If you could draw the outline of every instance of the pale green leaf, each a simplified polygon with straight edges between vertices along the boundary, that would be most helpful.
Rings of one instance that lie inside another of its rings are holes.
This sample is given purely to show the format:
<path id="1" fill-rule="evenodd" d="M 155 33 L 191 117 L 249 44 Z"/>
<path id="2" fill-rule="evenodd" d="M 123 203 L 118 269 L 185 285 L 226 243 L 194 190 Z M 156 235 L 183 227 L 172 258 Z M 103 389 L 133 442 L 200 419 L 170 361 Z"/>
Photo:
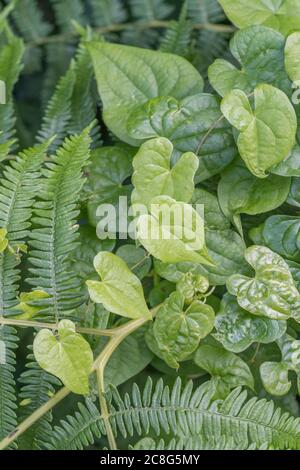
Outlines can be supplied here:
<path id="1" fill-rule="evenodd" d="M 137 224 L 137 238 L 147 251 L 152 254 L 155 258 L 167 263 L 175 263 L 183 261 L 188 261 L 205 264 L 213 265 L 207 253 L 204 235 L 204 222 L 202 217 L 193 209 L 191 205 L 176 201 L 168 196 L 161 196 L 153 199 L 151 206 L 151 213 L 138 217 Z"/>
<path id="2" fill-rule="evenodd" d="M 300 80 L 300 32 L 295 32 L 288 37 L 286 42 L 285 51 L 285 65 L 287 73 L 290 78 L 294 83 Z"/>
<path id="3" fill-rule="evenodd" d="M 171 168 L 171 160 L 173 149 L 172 143 L 167 138 L 157 138 L 145 142 L 140 148 L 133 160 L 133 164 L 134 172 L 132 177 L 132 181 L 135 188 L 132 194 L 132 203 L 143 204 L 148 207 L 155 196 L 169 196 L 178 201 L 189 202 L 193 194 L 194 188 L 194 178 L 198 165 L 198 158 L 191 152 L 183 154 L 176 164 Z"/>
<path id="4" fill-rule="evenodd" d="M 298 0 L 251 0 L 250 2 L 247 0 L 219 0 L 219 1 L 228 17 L 234 24 L 240 28 L 244 28 L 252 25 L 263 24 L 281 32 L 286 35 L 300 28 L 300 5 Z"/>
<path id="5" fill-rule="evenodd" d="M 94 266 L 102 281 L 87 281 L 87 285 L 91 299 L 94 303 L 102 303 L 107 310 L 113 313 L 130 318 L 135 319 L 143 317 L 150 319 L 152 318 L 151 314 L 145 302 L 143 290 L 141 283 L 137 276 L 131 272 L 127 265 L 120 257 L 108 252 L 101 252 L 94 258 Z"/>
<path id="6" fill-rule="evenodd" d="M 297 119 L 294 109 L 287 96 L 281 90 L 269 85 L 260 85 L 255 88 L 254 95 L 254 110 L 251 119 L 250 110 L 250 103 L 245 93 L 239 90 L 234 90 L 228 93 L 224 98 L 221 105 L 222 112 L 228 121 L 240 131 L 237 141 L 239 151 L 242 158 L 251 172 L 256 176 L 260 178 L 266 178 L 266 172 L 273 166 L 283 161 L 289 154 L 294 146 L 297 127 Z"/>
<path id="7" fill-rule="evenodd" d="M 57 337 L 49 329 L 43 329 L 38 332 L 34 340 L 33 347 L 35 357 L 39 365 L 48 372 L 60 378 L 66 387 L 73 392 L 79 394 L 87 394 L 89 391 L 89 376 L 92 370 L 93 360 L 93 355 L 88 342 L 79 334 L 75 330 L 75 324 L 69 320 L 61 320 L 58 325 L 58 333 Z"/>

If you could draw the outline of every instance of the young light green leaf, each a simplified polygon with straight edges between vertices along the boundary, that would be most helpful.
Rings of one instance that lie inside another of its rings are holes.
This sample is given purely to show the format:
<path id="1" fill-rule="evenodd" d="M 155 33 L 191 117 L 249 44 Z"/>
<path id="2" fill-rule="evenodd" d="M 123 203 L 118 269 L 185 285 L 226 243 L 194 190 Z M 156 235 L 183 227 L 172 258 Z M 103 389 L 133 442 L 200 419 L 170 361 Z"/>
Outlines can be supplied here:
<path id="1" fill-rule="evenodd" d="M 276 320 L 286 320 L 292 316 L 298 322 L 300 319 L 300 295 L 295 286 L 294 281 L 287 264 L 278 254 L 265 247 L 253 245 L 245 251 L 245 258 L 255 271 L 255 277 L 251 278 L 237 274 L 230 277 L 227 283 L 228 292 L 236 296 L 239 304 L 242 308 L 255 315 L 267 317 Z"/>
<path id="2" fill-rule="evenodd" d="M 43 329 L 38 332 L 34 340 L 33 349 L 36 360 L 41 368 L 61 379 L 65 386 L 75 393 L 84 395 L 89 393 L 89 376 L 92 370 L 93 360 L 93 355 L 89 343 L 79 334 L 75 330 L 75 324 L 69 320 L 61 320 L 58 325 L 58 336 L 56 337 L 53 332 L 47 329 Z"/>
<path id="3" fill-rule="evenodd" d="M 281 396 L 286 395 L 289 391 L 292 385 L 288 378 L 289 367 L 286 363 L 266 362 L 260 366 L 260 374 L 264 387 L 268 393 L 277 396 Z"/>
<path id="4" fill-rule="evenodd" d="M 285 65 L 287 73 L 290 78 L 294 83 L 300 80 L 300 32 L 295 32 L 288 37 L 286 42 L 285 51 Z"/>
<path id="5" fill-rule="evenodd" d="M 266 178 L 266 172 L 273 166 L 283 161 L 289 154 L 294 146 L 297 127 L 297 119 L 294 109 L 287 96 L 281 90 L 269 85 L 264 84 L 256 87 L 254 93 L 254 111 L 252 112 L 248 98 L 245 93 L 239 90 L 234 90 L 228 93 L 223 99 L 221 106 L 222 111 L 227 120 L 240 131 L 237 141 L 239 151 L 242 158 L 251 172 L 256 176 L 260 178 Z"/>
<path id="6" fill-rule="evenodd" d="M 137 238 L 144 247 L 150 253 L 156 258 L 167 263 L 175 263 L 183 261 L 189 261 L 204 264 L 213 265 L 208 255 L 205 243 L 203 218 L 193 209 L 191 205 L 176 201 L 168 196 L 161 196 L 153 199 L 151 206 L 151 213 L 138 217 L 137 224 Z"/>
<path id="7" fill-rule="evenodd" d="M 101 282 L 90 280 L 86 282 L 91 300 L 96 303 L 102 303 L 107 310 L 113 313 L 129 318 L 135 319 L 143 317 L 150 319 L 152 318 L 151 314 L 146 304 L 142 286 L 140 280 L 130 270 L 127 265 L 120 257 L 108 252 L 101 252 L 94 258 L 94 266 L 101 278 Z"/>
<path id="8" fill-rule="evenodd" d="M 214 63 L 208 68 L 209 79 L 211 84 L 221 96 L 224 96 L 233 89 L 238 89 L 243 90 L 246 94 L 250 94 L 256 86 L 262 83 L 267 83 L 276 87 L 288 93 L 291 91 L 291 85 L 285 69 L 284 60 L 285 37 L 282 34 L 264 26 L 258 25 L 246 28 L 236 33 L 230 43 L 230 49 L 232 54 L 237 61 L 241 63 L 241 70 L 237 68 L 231 63 L 223 59 L 216 59 Z"/>
<path id="9" fill-rule="evenodd" d="M 7 230 L 3 228 L 1 228 L 0 231 L 0 253 L 4 252 L 8 245 L 8 239 L 6 238 L 7 234 Z"/>
<path id="10" fill-rule="evenodd" d="M 134 172 L 132 177 L 132 181 L 135 188 L 132 194 L 132 203 L 143 204 L 149 207 L 153 198 L 157 196 L 169 196 L 178 201 L 189 202 L 193 194 L 194 188 L 194 179 L 196 171 L 198 167 L 198 158 L 191 152 L 183 154 L 176 164 L 171 168 L 171 160 L 173 149 L 172 143 L 167 138 L 156 138 L 143 143 L 133 160 L 133 164 Z"/>
<path id="11" fill-rule="evenodd" d="M 191 355 L 197 348 L 201 339 L 207 336 L 213 328 L 214 322 L 214 310 L 210 306 L 198 301 L 194 301 L 184 312 L 184 297 L 178 292 L 174 292 L 170 296 L 164 303 L 158 311 L 153 328 L 153 332 L 160 354 L 170 367 L 179 368 L 179 363 Z"/>
<path id="12" fill-rule="evenodd" d="M 13 308 L 16 310 L 21 310 L 23 313 L 16 315 L 15 318 L 22 320 L 30 320 L 40 312 L 44 307 L 39 306 L 35 303 L 42 299 L 50 297 L 48 293 L 44 291 L 40 290 L 36 290 L 26 293 L 20 293 L 20 303 Z"/>
<path id="13" fill-rule="evenodd" d="M 144 104 L 149 100 L 161 96 L 171 96 L 177 99 L 181 99 L 199 93 L 203 92 L 203 79 L 194 67 L 185 59 L 175 55 L 139 48 L 101 42 L 91 42 L 87 46 L 92 58 L 98 86 L 104 109 L 103 114 L 104 121 L 111 131 L 120 139 L 132 145 L 140 145 L 138 141 L 129 135 L 127 129 L 127 120 L 134 109 Z"/>
<path id="14" fill-rule="evenodd" d="M 240 357 L 224 349 L 216 344 L 200 344 L 199 348 L 194 356 L 194 360 L 197 365 L 208 372 L 214 380 L 217 386 L 217 393 L 219 394 L 219 398 L 225 398 L 232 389 L 238 386 L 244 385 L 253 390 L 254 388 L 254 380 L 249 367 Z"/>
<path id="15" fill-rule="evenodd" d="M 241 308 L 234 297 L 226 293 L 221 302 L 220 309 L 216 317 L 215 324 L 216 332 L 213 336 L 228 350 L 232 352 L 237 353 L 244 351 L 255 342 L 267 344 L 273 342 L 279 338 L 285 333 L 287 326 L 285 321 L 272 320 L 267 318 L 254 316 Z"/>
<path id="16" fill-rule="evenodd" d="M 251 2 L 244 0 L 219 0 L 219 1 L 228 17 L 234 24 L 240 28 L 244 28 L 252 25 L 263 24 L 281 32 L 286 35 L 300 28 L 300 5 L 298 0 L 251 0 Z"/>
<path id="17" fill-rule="evenodd" d="M 209 283 L 207 279 L 200 274 L 189 272 L 184 274 L 178 282 L 176 286 L 176 290 L 184 297 L 186 303 L 190 304 L 196 297 L 204 297 L 203 293 L 204 295 L 208 291 L 209 287 Z"/>

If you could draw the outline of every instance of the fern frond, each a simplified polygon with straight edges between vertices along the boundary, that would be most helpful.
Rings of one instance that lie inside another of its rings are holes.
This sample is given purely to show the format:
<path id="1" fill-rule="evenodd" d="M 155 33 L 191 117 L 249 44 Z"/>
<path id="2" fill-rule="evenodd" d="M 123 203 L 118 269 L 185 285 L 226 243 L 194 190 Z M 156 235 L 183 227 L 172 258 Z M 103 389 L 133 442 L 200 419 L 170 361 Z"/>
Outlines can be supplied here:
<path id="1" fill-rule="evenodd" d="M 0 227 L 7 229 L 7 236 L 9 243 L 12 248 L 17 247 L 21 243 L 25 243 L 30 225 L 29 219 L 31 217 L 34 198 L 38 190 L 37 180 L 39 176 L 39 169 L 49 145 L 49 141 L 33 148 L 26 150 L 18 155 L 16 160 L 6 165 L 0 185 Z M 7 249 L 0 254 L 0 315 L 6 315 L 11 307 L 16 303 L 16 294 L 18 287 L 19 273 L 16 267 L 20 262 L 20 258 Z"/>
<path id="2" fill-rule="evenodd" d="M 72 31 L 73 29 L 72 22 L 70 21 L 74 20 L 81 24 L 85 24 L 86 20 L 85 21 L 84 9 L 83 4 L 81 0 L 50 0 L 52 5 L 55 12 L 55 16 L 57 24 L 59 25 L 61 30 L 64 32 Z"/>
<path id="3" fill-rule="evenodd" d="M 8 33 L 8 43 L 0 49 L 0 78 L 6 85 L 6 105 L 0 105 L 0 144 L 6 143 L 15 136 L 15 132 L 14 128 L 16 119 L 14 112 L 13 97 L 12 95 L 14 86 L 18 78 L 22 68 L 21 60 L 22 60 L 24 49 L 23 41 L 12 34 Z"/>
<path id="4" fill-rule="evenodd" d="M 93 25 L 101 27 L 121 23 L 126 20 L 127 14 L 120 0 L 89 0 L 92 8 L 92 15 L 91 17 Z"/>
<path id="5" fill-rule="evenodd" d="M 132 14 L 136 19 L 149 21 L 157 19 L 163 19 L 169 16 L 173 11 L 175 7 L 162 0 L 130 0 L 129 3 L 131 7 Z"/>
<path id="6" fill-rule="evenodd" d="M 211 383 L 207 382 L 194 390 L 191 381 L 182 389 L 181 379 L 177 379 L 171 391 L 160 379 L 154 388 L 150 378 L 146 382 L 145 389 L 141 392 L 135 383 L 131 395 L 127 394 L 122 398 L 116 389 L 112 389 L 112 396 L 109 407 L 109 417 L 115 436 L 120 435 L 124 438 L 135 435 L 146 436 L 153 430 L 158 437 L 162 434 L 171 434 L 189 446 L 197 440 L 198 444 L 212 445 L 215 438 L 226 436 L 226 441 L 224 445 L 230 444 L 230 448 L 246 449 L 250 448 L 271 447 L 278 449 L 300 449 L 300 418 L 295 418 L 275 407 L 274 403 L 264 399 L 252 398 L 246 402 L 247 393 L 239 388 L 230 393 L 224 401 L 211 401 L 214 391 Z M 80 449 L 93 443 L 95 439 L 103 435 L 103 421 L 101 415 L 94 405 L 87 403 L 86 407 L 80 403 L 78 412 L 61 422 L 61 427 L 55 427 L 53 437 L 48 447 L 52 449 Z"/>
<path id="7" fill-rule="evenodd" d="M 80 135 L 65 139 L 63 146 L 59 148 L 52 162 L 46 164 L 46 168 L 42 172 L 44 177 L 41 182 L 39 198 L 35 205 L 33 221 L 35 226 L 30 235 L 30 244 L 32 248 L 29 259 L 31 266 L 30 271 L 33 276 L 28 281 L 31 285 L 39 287 L 49 293 L 50 297 L 44 300 L 45 306 L 45 313 L 49 318 L 57 320 L 71 312 L 82 303 L 81 282 L 75 272 L 70 273 L 70 255 L 77 245 L 78 237 L 76 219 L 79 213 L 76 207 L 81 188 L 84 182 L 82 175 L 82 167 L 87 164 L 89 157 L 89 148 L 91 141 L 89 127 Z"/>
<path id="8" fill-rule="evenodd" d="M 23 385 L 19 397 L 22 401 L 20 403 L 20 420 L 22 421 L 34 412 L 38 408 L 46 402 L 54 393 L 56 388 L 60 385 L 60 381 L 54 376 L 41 369 L 35 360 L 34 355 L 30 352 L 27 357 L 26 370 L 20 377 L 19 382 Z M 51 424 L 52 418 L 52 414 L 50 411 L 41 418 L 22 435 L 18 441 L 18 447 L 23 450 L 37 450 L 41 448 L 40 441 L 42 438 L 48 440 L 50 437 L 52 430 Z"/>
<path id="9" fill-rule="evenodd" d="M 156 442 L 153 438 L 143 438 L 133 446 L 128 447 L 132 450 L 196 450 L 238 450 L 239 448 L 231 437 L 221 436 L 212 436 L 208 439 L 202 436 L 196 436 L 192 437 L 188 437 L 174 438 L 167 443 L 162 439 Z M 258 449 L 254 443 L 244 450 L 267 450 L 267 445 L 262 445 Z"/>
<path id="10" fill-rule="evenodd" d="M 35 0 L 23 0 L 16 2 L 16 5 L 12 13 L 12 17 L 16 25 L 18 30 L 26 42 L 34 42 L 43 37 L 48 35 L 52 29 L 50 24 L 43 19 L 42 12 L 38 5 L 38 2 Z"/>
<path id="11" fill-rule="evenodd" d="M 68 127 L 69 134 L 77 134 L 82 132 L 85 127 L 96 119 L 97 105 L 94 100 L 92 89 L 94 74 L 89 54 L 84 44 L 80 43 L 75 60 L 75 73 L 76 77 L 74 83 L 73 92 L 71 98 L 71 118 Z M 93 128 L 91 133 L 94 144 L 99 146 L 101 142 L 101 133 L 98 125 Z"/>
<path id="12" fill-rule="evenodd" d="M 76 75 L 74 68 L 74 63 L 72 63 L 66 74 L 61 78 L 51 99 L 47 107 L 43 121 L 42 127 L 38 134 L 37 139 L 38 142 L 43 142 L 51 137 L 55 136 L 55 139 L 51 146 L 50 152 L 54 152 L 62 142 L 67 133 L 68 126 L 71 118 L 71 99 L 74 87 Z"/>
<path id="13" fill-rule="evenodd" d="M 2 352 L 0 359 L 0 439 L 2 439 L 8 435 L 16 426 L 17 422 L 16 417 L 16 398 L 14 374 L 16 362 L 14 350 L 17 348 L 18 339 L 16 335 L 16 330 L 10 326 L 2 325 L 0 328 L 0 347 Z"/>
<path id="14" fill-rule="evenodd" d="M 160 50 L 164 52 L 172 53 L 183 56 L 187 55 L 188 49 L 190 45 L 191 35 L 192 31 L 192 27 L 191 23 L 187 18 L 187 4 L 185 3 L 183 7 L 178 21 L 171 21 L 170 25 L 167 29 L 163 38 L 160 46 Z"/>
<path id="15" fill-rule="evenodd" d="M 194 34 L 196 42 L 196 49 L 195 53 L 196 57 L 196 65 L 200 70 L 201 73 L 205 75 L 208 67 L 217 57 L 219 58 L 223 56 L 227 50 L 230 34 L 217 32 L 204 29 L 200 31 L 194 31 Z M 225 14 L 218 1 L 216 0 L 187 0 L 188 17 L 193 24 L 215 24 L 225 22 L 227 21 Z"/>

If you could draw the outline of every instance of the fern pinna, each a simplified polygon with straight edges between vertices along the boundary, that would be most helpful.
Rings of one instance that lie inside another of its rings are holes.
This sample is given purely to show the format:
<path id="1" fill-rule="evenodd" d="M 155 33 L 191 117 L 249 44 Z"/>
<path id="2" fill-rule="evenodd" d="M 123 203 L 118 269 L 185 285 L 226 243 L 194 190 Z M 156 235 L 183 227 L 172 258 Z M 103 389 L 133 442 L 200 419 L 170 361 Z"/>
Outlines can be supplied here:
<path id="1" fill-rule="evenodd" d="M 296 2 L 245 2 L 241 0 L 45 0 L 0 0 L 0 449 L 52 451 L 95 450 L 171 451 L 178 450 L 300 450 L 299 394 L 300 390 L 300 303 L 299 206 L 300 153 L 299 149 L 300 11 Z"/>

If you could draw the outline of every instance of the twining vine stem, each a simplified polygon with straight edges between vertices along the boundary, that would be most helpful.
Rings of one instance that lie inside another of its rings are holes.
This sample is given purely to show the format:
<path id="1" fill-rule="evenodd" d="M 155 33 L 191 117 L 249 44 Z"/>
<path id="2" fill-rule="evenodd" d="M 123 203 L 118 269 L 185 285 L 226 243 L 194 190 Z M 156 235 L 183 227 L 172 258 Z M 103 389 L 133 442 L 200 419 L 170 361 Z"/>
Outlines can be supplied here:
<path id="1" fill-rule="evenodd" d="M 116 449 L 116 443 L 109 419 L 109 412 L 105 396 L 105 391 L 104 374 L 105 368 L 111 356 L 116 349 L 125 338 L 149 321 L 149 318 L 142 317 L 135 320 L 130 321 L 125 324 L 118 327 L 106 330 L 98 330 L 102 336 L 110 336 L 109 341 L 94 362 L 92 371 L 97 373 L 99 395 L 99 399 L 101 414 L 106 431 L 107 438 L 111 449 Z M 40 418 L 48 412 L 71 392 L 65 386 L 49 400 L 34 412 L 18 426 L 5 438 L 0 443 L 0 451 L 6 448 L 11 444 Z M 151 310 L 152 317 L 155 317 L 160 305 Z M 21 325 L 24 326 L 34 326 L 32 325 Z M 41 324 L 47 328 L 46 324 Z M 29 322 L 30 324 L 37 322 Z M 49 324 L 53 327 L 55 325 Z"/>
<path id="2" fill-rule="evenodd" d="M 142 31 L 148 29 L 167 29 L 170 25 L 170 21 L 153 20 L 146 22 L 141 21 L 118 24 L 114 24 L 104 27 L 92 29 L 97 33 L 100 34 L 116 33 L 128 30 L 138 30 Z M 78 37 L 79 33 L 75 30 L 74 31 L 66 34 L 61 34 L 49 36 L 41 37 L 32 42 L 28 42 L 26 46 L 33 47 L 40 46 L 51 43 L 56 43 L 73 42 Z M 232 33 L 237 29 L 230 25 L 223 24 L 203 23 L 192 24 L 192 28 L 196 30 L 209 30 L 218 33 Z"/>

